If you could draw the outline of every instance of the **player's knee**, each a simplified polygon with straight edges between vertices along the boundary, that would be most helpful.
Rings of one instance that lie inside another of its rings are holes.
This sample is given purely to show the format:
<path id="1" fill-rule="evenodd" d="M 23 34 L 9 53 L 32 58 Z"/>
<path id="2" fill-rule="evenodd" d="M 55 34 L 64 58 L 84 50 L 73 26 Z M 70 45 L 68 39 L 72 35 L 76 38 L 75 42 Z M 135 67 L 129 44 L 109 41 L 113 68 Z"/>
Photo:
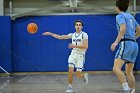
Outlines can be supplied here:
<path id="1" fill-rule="evenodd" d="M 73 68 L 69 68 L 69 74 L 73 74 L 74 70 L 73 72 Z"/>
<path id="2" fill-rule="evenodd" d="M 76 72 L 76 74 L 77 78 L 81 78 L 81 73 L 80 72 Z"/>

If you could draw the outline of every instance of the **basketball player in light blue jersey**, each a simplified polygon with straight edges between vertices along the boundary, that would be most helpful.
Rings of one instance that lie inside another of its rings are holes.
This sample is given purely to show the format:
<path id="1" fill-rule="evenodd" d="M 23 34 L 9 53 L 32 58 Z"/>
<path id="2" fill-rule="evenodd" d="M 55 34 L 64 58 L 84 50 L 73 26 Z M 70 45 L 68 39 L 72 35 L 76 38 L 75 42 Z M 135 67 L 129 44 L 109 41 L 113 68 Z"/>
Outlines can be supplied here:
<path id="1" fill-rule="evenodd" d="M 88 47 L 88 37 L 87 33 L 86 33 L 82 31 L 83 25 L 82 21 L 78 20 L 74 22 L 75 27 L 76 31 L 75 33 L 71 33 L 67 35 L 61 35 L 55 34 L 51 32 L 44 32 L 43 35 L 50 35 L 55 38 L 62 40 L 63 39 L 72 39 L 72 43 L 68 45 L 70 46 L 67 47 L 72 48 L 72 50 L 68 60 L 69 67 L 68 78 L 68 89 L 65 91 L 68 93 L 73 93 L 72 85 L 73 81 L 73 78 L 74 68 L 76 68 L 76 76 L 81 79 L 83 79 L 85 84 L 89 83 L 88 82 L 88 73 L 86 73 L 82 74 L 82 69 L 83 71 L 85 60 L 84 62 L 85 58 L 85 53 Z"/>
<path id="2" fill-rule="evenodd" d="M 111 46 L 111 50 L 114 51 L 117 45 L 119 44 L 119 48 L 116 54 L 114 61 L 114 65 L 113 70 L 116 75 L 121 83 L 124 91 L 124 93 L 135 93 L 135 78 L 133 74 L 133 70 L 135 62 L 138 52 L 138 45 L 136 41 L 136 40 L 140 35 L 140 27 L 136 20 L 134 18 L 131 14 L 126 12 L 128 8 L 129 4 L 129 0 L 117 0 L 116 3 L 116 10 L 118 13 L 118 15 L 116 17 L 116 22 L 118 31 L 118 35 L 115 41 Z M 125 75 L 122 71 L 121 69 L 122 67 L 126 62 L 125 70 L 126 72 L 126 76 Z M 127 76 L 128 82 L 128 84 L 126 78 Z"/>

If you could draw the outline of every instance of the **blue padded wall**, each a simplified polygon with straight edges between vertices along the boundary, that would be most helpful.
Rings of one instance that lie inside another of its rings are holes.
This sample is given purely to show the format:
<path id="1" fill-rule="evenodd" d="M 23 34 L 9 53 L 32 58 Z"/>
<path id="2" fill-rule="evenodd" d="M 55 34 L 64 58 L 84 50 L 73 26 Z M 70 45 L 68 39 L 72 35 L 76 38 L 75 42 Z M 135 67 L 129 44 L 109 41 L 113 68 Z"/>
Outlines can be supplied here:
<path id="1" fill-rule="evenodd" d="M 68 57 L 70 53 L 71 50 L 67 48 L 68 44 L 72 41 L 70 40 L 58 40 L 53 38 L 49 36 L 42 36 L 42 33 L 46 31 L 50 31 L 59 34 L 67 34 L 75 31 L 74 26 L 73 24 L 74 20 L 80 19 L 84 22 L 84 26 L 83 31 L 87 32 L 89 36 L 89 48 L 87 51 L 85 69 L 86 70 L 90 71 L 95 70 L 100 70 L 98 71 L 105 70 L 112 70 L 114 56 L 116 52 L 111 52 L 110 47 L 110 46 L 115 39 L 117 35 L 115 20 L 115 15 L 72 15 L 70 16 L 49 16 L 29 17 L 25 17 L 19 18 L 14 21 L 12 21 L 12 28 L 11 27 L 11 21 L 10 17 L 6 16 L 1 16 L 0 19 L 0 25 L 1 29 L 0 34 L 1 39 L 0 42 L 0 66 L 1 66 L 9 72 L 30 71 L 66 71 L 68 70 L 67 63 Z M 37 33 L 35 34 L 28 34 L 27 29 L 26 30 L 27 24 L 33 22 L 37 23 L 38 27 L 39 28 Z M 140 52 L 139 54 L 136 61 L 135 70 L 140 70 Z M 138 22 L 139 24 L 140 22 L 140 14 L 138 13 L 135 17 Z M 138 42 L 140 46 L 140 39 L 137 40 Z M 0 72 L 4 72 L 1 70 L 0 68 Z M 12 29 L 12 33 L 11 34 L 11 29 Z"/>
<path id="2" fill-rule="evenodd" d="M 68 41 L 61 41 L 50 37 L 42 36 L 42 33 L 46 31 L 51 31 L 60 34 L 65 34 L 69 31 L 68 28 L 70 26 L 66 25 L 68 24 L 67 17 L 63 16 L 60 16 L 59 18 L 52 16 L 49 16 L 45 17 L 32 17 L 20 18 L 13 22 L 13 30 L 12 30 L 14 34 L 13 39 L 13 50 L 16 55 L 14 56 L 13 71 L 62 71 L 67 70 L 67 61 L 68 52 L 67 45 Z M 33 22 L 37 23 L 37 24 L 39 28 L 38 32 L 35 34 L 30 34 L 28 33 L 26 28 L 28 24 L 28 23 Z M 55 23 L 56 21 L 57 23 L 57 24 Z"/>
<path id="3" fill-rule="evenodd" d="M 0 42 L 0 66 L 9 72 L 12 72 L 12 55 L 11 40 L 11 20 L 9 16 L 0 16 L 0 39 L 1 37 Z M 0 72 L 3 72 L 5 71 L 2 71 L 0 68 Z"/>
<path id="4" fill-rule="evenodd" d="M 47 16 L 29 17 L 25 17 L 19 18 L 12 22 L 13 44 L 13 72 L 28 71 L 67 71 L 68 69 L 68 64 L 67 60 L 71 50 L 69 49 L 68 48 L 68 43 L 72 42 L 70 41 L 72 40 L 58 40 L 52 37 L 48 36 L 42 36 L 42 33 L 46 31 L 50 31 L 59 34 L 67 34 L 75 31 L 73 22 L 75 21 L 73 20 L 81 20 L 84 22 L 84 26 L 83 31 L 87 32 L 89 36 L 89 47 L 87 51 L 86 59 L 85 70 L 91 71 L 96 70 L 101 71 L 105 71 L 112 70 L 115 53 L 110 50 L 110 46 L 114 41 L 117 35 L 115 19 L 115 15 L 67 15 L 63 15 L 59 16 Z M 29 22 L 30 23 L 33 22 L 37 23 L 38 27 L 39 28 L 37 33 L 35 34 L 30 34 L 28 33 L 26 28 Z M 138 57 L 135 69 L 140 69 L 138 65 L 140 60 L 140 58 Z M 136 18 L 138 21 L 140 17 Z"/>
<path id="5" fill-rule="evenodd" d="M 78 19 L 82 20 L 84 22 L 84 26 L 83 31 L 87 32 L 89 36 L 89 48 L 87 52 L 86 59 L 85 70 L 112 70 L 113 59 L 114 57 L 114 52 L 111 52 L 110 47 L 111 44 L 115 39 L 117 32 L 116 33 L 115 19 L 115 15 L 77 15 L 73 16 L 48 16 L 32 17 L 28 17 L 20 18 L 15 21 L 12 22 L 13 26 L 12 32 L 13 34 L 13 51 L 15 55 L 13 57 L 13 71 L 19 72 L 17 71 L 67 71 L 68 68 L 67 61 L 71 50 L 67 48 L 69 42 L 70 44 L 71 40 L 58 40 L 53 38 L 49 36 L 42 36 L 42 33 L 46 31 L 50 31 L 59 34 L 67 34 L 75 31 L 73 22 Z M 34 22 L 38 24 L 39 29 L 37 33 L 35 34 L 30 34 L 28 33 L 26 28 L 28 23 L 31 23 L 29 22 Z"/>
<path id="6" fill-rule="evenodd" d="M 135 66 L 135 70 L 140 70 L 140 49 L 139 52 Z M 139 24 L 140 24 L 140 13 L 137 13 L 135 17 Z M 140 47 L 140 37 L 137 41 L 139 45 L 139 49 Z"/>

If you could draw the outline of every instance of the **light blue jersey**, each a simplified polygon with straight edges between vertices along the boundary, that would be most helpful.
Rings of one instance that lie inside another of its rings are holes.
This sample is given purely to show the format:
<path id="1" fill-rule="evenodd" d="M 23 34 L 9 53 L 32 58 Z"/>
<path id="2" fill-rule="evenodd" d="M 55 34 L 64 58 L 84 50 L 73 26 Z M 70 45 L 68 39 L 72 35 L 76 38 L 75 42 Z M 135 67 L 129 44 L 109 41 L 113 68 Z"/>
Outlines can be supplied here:
<path id="1" fill-rule="evenodd" d="M 118 31 L 120 31 L 119 28 L 120 30 L 120 25 L 123 24 L 127 25 L 126 26 L 126 32 L 123 38 L 127 38 L 135 40 L 135 32 L 136 28 L 139 24 L 137 22 L 131 14 L 124 12 L 122 12 L 116 16 L 117 27 Z"/>
<path id="2" fill-rule="evenodd" d="M 126 62 L 130 62 L 134 63 L 136 59 L 138 52 L 138 45 L 135 39 L 135 35 L 136 27 L 139 26 L 139 25 L 132 15 L 128 13 L 124 12 L 122 12 L 116 16 L 116 21 L 118 32 L 120 31 L 120 26 L 121 24 L 125 24 L 126 26 L 126 31 L 121 41 L 120 42 L 119 48 L 116 54 L 115 58 L 119 58 L 125 60 Z"/>

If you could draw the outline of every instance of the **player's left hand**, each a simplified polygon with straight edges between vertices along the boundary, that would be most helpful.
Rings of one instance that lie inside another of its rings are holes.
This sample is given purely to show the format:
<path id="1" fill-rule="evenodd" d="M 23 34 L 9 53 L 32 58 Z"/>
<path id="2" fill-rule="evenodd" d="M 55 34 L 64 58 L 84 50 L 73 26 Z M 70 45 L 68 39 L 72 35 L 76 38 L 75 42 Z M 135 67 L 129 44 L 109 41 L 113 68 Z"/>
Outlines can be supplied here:
<path id="1" fill-rule="evenodd" d="M 76 45 L 70 43 L 68 46 L 68 48 L 76 48 Z"/>
<path id="2" fill-rule="evenodd" d="M 118 44 L 118 42 L 114 42 L 111 46 L 111 50 L 114 51 L 115 51 L 115 49 Z"/>

